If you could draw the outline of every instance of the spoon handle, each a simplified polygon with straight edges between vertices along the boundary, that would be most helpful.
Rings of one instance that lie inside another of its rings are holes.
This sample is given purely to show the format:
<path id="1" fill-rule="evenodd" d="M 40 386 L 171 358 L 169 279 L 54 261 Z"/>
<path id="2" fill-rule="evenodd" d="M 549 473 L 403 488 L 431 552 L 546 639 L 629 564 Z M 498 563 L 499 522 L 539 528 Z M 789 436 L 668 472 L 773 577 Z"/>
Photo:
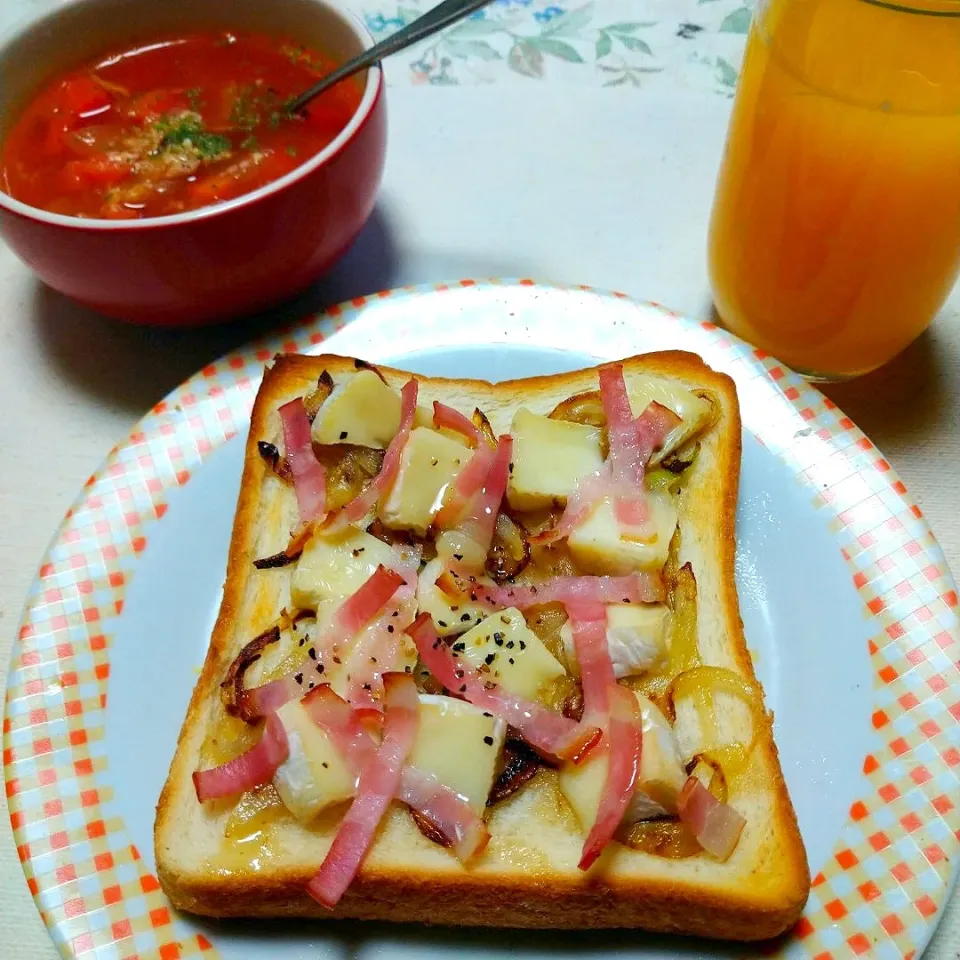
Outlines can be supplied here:
<path id="1" fill-rule="evenodd" d="M 324 77 L 287 105 L 288 112 L 297 112 L 313 98 L 342 80 L 423 39 L 454 23 L 486 5 L 491 0 L 445 0 L 418 18 Z"/>

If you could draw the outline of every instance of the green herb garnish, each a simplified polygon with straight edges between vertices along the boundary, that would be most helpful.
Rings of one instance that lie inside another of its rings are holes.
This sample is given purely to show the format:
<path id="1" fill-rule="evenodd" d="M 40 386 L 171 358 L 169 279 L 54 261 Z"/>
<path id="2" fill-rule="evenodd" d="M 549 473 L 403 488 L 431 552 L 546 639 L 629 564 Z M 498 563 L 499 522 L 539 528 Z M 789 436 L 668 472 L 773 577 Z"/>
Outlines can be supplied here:
<path id="1" fill-rule="evenodd" d="M 162 139 L 153 153 L 158 154 L 172 148 L 181 147 L 192 148 L 201 159 L 213 159 L 229 151 L 231 147 L 231 141 L 225 136 L 208 131 L 204 127 L 201 119 L 195 115 L 185 114 L 178 117 L 158 120 L 154 127 L 162 134 Z"/>
<path id="2" fill-rule="evenodd" d="M 258 141 L 256 137 L 250 134 L 241 141 L 240 145 L 241 149 L 248 150 L 253 150 L 258 146 Z"/>

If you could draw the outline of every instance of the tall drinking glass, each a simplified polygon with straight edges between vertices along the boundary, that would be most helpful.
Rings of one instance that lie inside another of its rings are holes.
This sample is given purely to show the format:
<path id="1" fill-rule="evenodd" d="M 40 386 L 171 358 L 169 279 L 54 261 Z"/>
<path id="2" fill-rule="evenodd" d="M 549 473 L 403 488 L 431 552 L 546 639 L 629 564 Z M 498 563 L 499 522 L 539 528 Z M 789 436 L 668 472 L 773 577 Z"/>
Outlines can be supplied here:
<path id="1" fill-rule="evenodd" d="M 760 0 L 750 31 L 712 213 L 709 242 L 709 266 L 716 307 L 727 327 L 813 379 L 840 379 L 868 372 L 894 357 L 931 323 L 960 272 L 960 0 Z"/>

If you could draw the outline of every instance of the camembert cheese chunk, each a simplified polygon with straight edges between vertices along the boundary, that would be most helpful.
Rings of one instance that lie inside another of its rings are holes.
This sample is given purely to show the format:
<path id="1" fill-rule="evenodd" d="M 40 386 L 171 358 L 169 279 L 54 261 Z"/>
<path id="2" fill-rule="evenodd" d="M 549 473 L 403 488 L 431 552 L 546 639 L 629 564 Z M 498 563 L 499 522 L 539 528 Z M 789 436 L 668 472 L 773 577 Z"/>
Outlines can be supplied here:
<path id="1" fill-rule="evenodd" d="M 642 716 L 642 744 L 640 770 L 634 793 L 622 822 L 627 823 L 674 814 L 679 794 L 686 780 L 675 737 L 669 723 L 658 708 L 643 695 L 635 692 Z M 589 831 L 595 819 L 607 774 L 607 755 L 602 748 L 595 750 L 579 765 L 565 763 L 558 774 L 561 791 L 571 806 L 585 832 Z"/>
<path id="2" fill-rule="evenodd" d="M 513 438 L 512 463 L 507 492 L 509 506 L 518 510 L 548 508 L 557 503 L 564 504 L 581 478 L 600 469 L 603 462 L 600 443 L 601 431 L 594 427 L 551 419 L 521 408 L 514 416 L 510 432 Z"/>
<path id="3" fill-rule="evenodd" d="M 424 772 L 431 774 L 467 801 L 478 815 L 483 811 L 492 786 L 504 743 L 506 729 L 503 721 L 464 701 L 445 696 L 421 695 L 417 738 L 407 762 Z"/>
<path id="4" fill-rule="evenodd" d="M 384 450 L 400 428 L 401 402 L 399 394 L 388 386 L 372 370 L 362 369 L 341 383 L 336 385 L 330 395 L 319 409 L 312 425 L 311 434 L 314 442 L 324 445 L 344 443 Z"/>
<path id="5" fill-rule="evenodd" d="M 610 604 L 606 606 L 607 621 L 606 638 L 615 676 L 619 678 L 631 676 L 644 672 L 664 657 L 666 651 L 665 628 L 668 609 L 664 604 L 638 604 Z M 573 674 L 579 676 L 572 628 L 568 620 L 559 630 L 567 660 Z"/>
<path id="6" fill-rule="evenodd" d="M 479 603 L 472 603 L 467 599 L 450 597 L 436 585 L 436 581 L 444 569 L 443 560 L 436 558 L 426 565 L 419 575 L 417 593 L 419 612 L 430 614 L 435 630 L 440 637 L 452 636 L 466 631 L 481 622 L 488 612 L 487 608 Z M 493 580 L 487 577 L 478 577 L 477 582 L 481 585 L 492 588 L 496 585 Z"/>
<path id="7" fill-rule="evenodd" d="M 523 614 L 517 608 L 508 608 L 491 615 L 455 641 L 452 649 L 480 672 L 484 679 L 499 685 L 506 691 L 528 700 L 537 700 L 548 683 L 565 675 L 565 669 L 547 649 L 537 635 L 527 627 Z"/>
<path id="8" fill-rule="evenodd" d="M 667 491 L 649 491 L 647 495 L 654 534 L 651 540 L 643 542 L 622 537 L 611 500 L 607 497 L 597 505 L 589 516 L 568 538 L 568 546 L 574 560 L 584 573 L 600 575 L 625 575 L 638 570 L 661 570 L 667 559 L 670 542 L 677 525 L 678 516 L 676 504 Z"/>
<path id="9" fill-rule="evenodd" d="M 464 444 L 425 427 L 416 427 L 412 431 L 402 453 L 397 477 L 389 494 L 379 509 L 379 516 L 387 527 L 400 530 L 410 530 L 420 536 L 425 536 L 436 514 L 442 505 L 445 492 L 471 456 L 471 449 Z"/>
<path id="10" fill-rule="evenodd" d="M 358 590 L 380 565 L 393 569 L 401 556 L 402 548 L 395 548 L 361 530 L 351 528 L 342 534 L 330 536 L 315 534 L 306 544 L 294 570 L 291 580 L 291 600 L 296 608 L 316 610 L 323 602 L 330 600 L 342 601 Z"/>
<path id="11" fill-rule="evenodd" d="M 304 822 L 310 821 L 326 808 L 350 799 L 355 793 L 356 777 L 345 763 L 328 734 L 314 722 L 299 701 L 293 700 L 280 707 L 276 712 L 286 732 L 289 748 L 289 756 L 279 767 L 274 776 L 274 786 L 287 809 L 298 819 Z"/>
<path id="12" fill-rule="evenodd" d="M 635 417 L 641 415 L 651 402 L 660 403 L 681 418 L 681 422 L 666 437 L 663 447 L 651 457 L 651 465 L 655 465 L 667 454 L 681 446 L 686 440 L 699 431 L 711 413 L 711 404 L 706 400 L 695 395 L 690 391 L 676 384 L 655 378 L 632 379 L 628 386 L 628 392 L 632 412 Z"/>

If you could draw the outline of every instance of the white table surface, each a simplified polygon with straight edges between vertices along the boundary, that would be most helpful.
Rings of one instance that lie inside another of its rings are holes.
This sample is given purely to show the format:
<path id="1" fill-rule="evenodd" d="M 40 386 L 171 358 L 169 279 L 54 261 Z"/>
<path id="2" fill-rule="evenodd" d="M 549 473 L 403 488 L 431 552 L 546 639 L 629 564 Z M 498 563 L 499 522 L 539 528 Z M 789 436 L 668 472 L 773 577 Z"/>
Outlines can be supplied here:
<path id="1" fill-rule="evenodd" d="M 308 312 L 326 303 L 400 284 L 474 277 L 522 275 L 613 288 L 703 317 L 711 309 L 704 260 L 706 220 L 730 104 L 714 93 L 659 82 L 648 90 L 574 82 L 544 82 L 518 77 L 502 83 L 452 86 L 393 84 L 389 90 L 390 148 L 382 193 L 372 221 L 339 266 L 287 314 Z M 113 445 L 151 405 L 198 368 L 275 320 L 276 316 L 213 329 L 177 333 L 128 327 L 86 312 L 39 285 L 25 267 L 0 244 L 0 442 L 5 468 L 0 474 L 0 682 L 4 680 L 23 597 L 59 520 L 83 483 Z M 933 328 L 884 371 L 827 391 L 885 452 L 926 514 L 955 573 L 960 570 L 960 325 L 960 296 L 956 291 Z M 0 958 L 42 960 L 56 956 L 23 880 L 7 819 L 0 823 Z M 960 907 L 955 898 L 926 956 L 938 960 L 960 957 Z"/>

